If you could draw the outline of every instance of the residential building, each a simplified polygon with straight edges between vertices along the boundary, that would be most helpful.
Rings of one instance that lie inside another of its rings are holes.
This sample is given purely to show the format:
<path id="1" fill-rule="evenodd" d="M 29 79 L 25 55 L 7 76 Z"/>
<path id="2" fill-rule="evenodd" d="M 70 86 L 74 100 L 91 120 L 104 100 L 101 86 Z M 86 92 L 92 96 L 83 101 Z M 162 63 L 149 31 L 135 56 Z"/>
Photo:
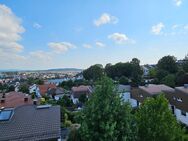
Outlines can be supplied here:
<path id="1" fill-rule="evenodd" d="M 133 88 L 131 91 L 131 98 L 135 100 L 136 100 L 137 106 L 139 106 L 146 98 L 150 97 L 154 97 L 161 93 L 161 92 L 166 91 L 174 91 L 174 89 L 168 86 L 161 84 L 162 85 L 149 84 L 148 85 L 142 86 L 136 87 L 138 88 Z"/>
<path id="2" fill-rule="evenodd" d="M 58 100 L 64 96 L 65 94 L 66 96 L 65 91 L 63 88 L 57 87 L 58 88 L 53 88 L 49 90 L 48 91 L 47 95 L 56 100 Z"/>
<path id="3" fill-rule="evenodd" d="M 167 99 L 169 100 L 170 104 L 170 106 L 174 115 L 176 116 L 177 120 L 178 120 L 183 123 L 187 125 L 188 125 L 188 103 L 187 105 L 188 97 L 188 85 L 186 84 L 183 86 L 179 87 L 175 87 L 174 91 L 164 91 L 165 94 Z"/>
<path id="4" fill-rule="evenodd" d="M 8 93 L 0 93 L 0 108 L 3 107 L 10 108 L 14 108 L 18 106 L 24 105 L 33 104 L 33 101 L 30 95 L 22 93 L 23 92 L 10 92 Z"/>
<path id="5" fill-rule="evenodd" d="M 30 94 L 34 93 L 36 96 L 37 97 L 39 98 L 43 96 L 47 95 L 48 91 L 53 88 L 56 88 L 56 85 L 55 84 L 51 84 L 37 85 L 35 84 L 31 86 L 30 85 L 29 90 Z"/>
<path id="6" fill-rule="evenodd" d="M 80 103 L 79 102 L 79 97 L 84 94 L 84 96 L 85 94 L 88 99 L 92 92 L 92 87 L 90 86 L 86 86 L 82 85 L 77 87 L 72 87 L 71 92 L 71 98 L 74 104 Z"/>
<path id="7" fill-rule="evenodd" d="M 34 84 L 33 85 L 29 87 L 29 93 L 32 94 L 34 93 L 37 98 L 40 98 L 41 96 L 40 91 L 38 85 Z"/>
<path id="8" fill-rule="evenodd" d="M 56 88 L 56 85 L 54 84 L 45 84 L 43 85 L 38 85 L 41 97 L 42 96 L 43 96 L 47 95 L 48 91 L 53 88 Z"/>
<path id="9" fill-rule="evenodd" d="M 60 107 L 58 106 L 44 105 L 39 106 L 31 105 L 23 105 L 17 107 L 13 109 L 1 109 L 0 112 L 0 140 L 3 141 L 13 140 L 34 141 L 38 140 L 43 141 L 56 140 L 60 140 L 61 136 L 60 121 Z"/>
<path id="10" fill-rule="evenodd" d="M 137 104 L 136 100 L 132 99 L 131 96 L 131 86 L 129 85 L 123 85 L 119 84 L 118 86 L 117 84 L 117 90 L 119 94 L 120 92 L 120 95 L 122 98 L 124 102 L 129 102 L 130 103 L 132 107 L 136 107 L 137 105 Z"/>

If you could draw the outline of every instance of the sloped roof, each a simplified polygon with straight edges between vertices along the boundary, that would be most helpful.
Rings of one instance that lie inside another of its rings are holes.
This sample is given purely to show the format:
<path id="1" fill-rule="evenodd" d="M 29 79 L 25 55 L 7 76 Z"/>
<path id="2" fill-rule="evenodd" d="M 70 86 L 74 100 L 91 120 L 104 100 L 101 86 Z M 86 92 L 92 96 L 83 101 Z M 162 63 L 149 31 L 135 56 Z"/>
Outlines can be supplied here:
<path id="1" fill-rule="evenodd" d="M 42 85 L 39 85 L 40 94 L 42 95 L 42 96 L 46 94 L 49 89 L 56 88 L 56 85 L 54 84 L 46 84 Z"/>
<path id="2" fill-rule="evenodd" d="M 117 85 L 117 87 L 118 92 L 121 92 L 119 93 L 124 92 L 130 92 L 131 90 L 131 86 L 129 85 L 124 85 L 121 84 Z"/>
<path id="3" fill-rule="evenodd" d="M 0 140 L 28 140 L 26 141 L 35 140 L 42 140 L 55 138 L 59 138 L 61 133 L 60 130 L 60 107 L 58 106 L 52 106 L 48 108 L 38 109 L 33 105 L 25 105 L 15 108 L 14 113 L 12 117 L 9 121 L 1 121 L 0 124 Z"/>
<path id="4" fill-rule="evenodd" d="M 56 95 L 60 95 L 65 93 L 64 89 L 59 87 L 55 88 L 53 88 L 48 91 L 48 94 L 53 95 L 53 94 Z"/>
<path id="5" fill-rule="evenodd" d="M 186 88 L 183 86 L 179 87 L 175 87 L 175 89 L 180 91 L 186 94 L 188 94 L 188 88 Z"/>
<path id="6" fill-rule="evenodd" d="M 11 107 L 13 108 L 19 106 L 28 104 L 32 104 L 33 102 L 33 101 L 30 95 L 27 95 L 21 92 L 10 92 L 5 94 L 5 99 L 4 97 L 5 102 L 3 103 L 0 102 L 0 107 Z M 28 101 L 24 101 L 25 96 L 26 97 L 28 97 Z M 0 100 L 2 99 L 2 95 L 4 94 L 0 93 Z"/>
<path id="7" fill-rule="evenodd" d="M 164 91 L 174 91 L 174 89 L 170 87 L 163 84 L 160 85 L 150 84 L 146 86 L 139 86 L 139 88 L 148 93 L 152 95 L 158 94 Z"/>
<path id="8" fill-rule="evenodd" d="M 72 92 L 83 92 L 86 91 L 84 92 L 91 91 L 91 87 L 90 86 L 86 86 L 82 85 L 77 87 L 72 87 Z"/>
<path id="9" fill-rule="evenodd" d="M 78 98 L 83 94 L 91 94 L 92 93 L 92 89 L 91 86 L 86 86 L 82 85 L 77 87 L 72 87 L 72 95 L 73 93 L 74 98 Z"/>

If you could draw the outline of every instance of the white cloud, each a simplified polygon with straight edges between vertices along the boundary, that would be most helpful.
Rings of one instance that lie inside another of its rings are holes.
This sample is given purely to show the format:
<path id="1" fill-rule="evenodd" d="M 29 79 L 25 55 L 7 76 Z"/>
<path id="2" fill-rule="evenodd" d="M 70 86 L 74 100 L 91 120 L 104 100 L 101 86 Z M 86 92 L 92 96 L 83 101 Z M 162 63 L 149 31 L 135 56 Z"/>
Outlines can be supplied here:
<path id="1" fill-rule="evenodd" d="M 182 2 L 182 0 L 174 0 L 176 6 L 181 6 Z"/>
<path id="2" fill-rule="evenodd" d="M 100 16 L 101 17 L 96 20 L 94 20 L 94 25 L 98 27 L 105 24 L 116 24 L 118 22 L 118 18 L 114 16 L 111 16 L 111 15 L 107 13 L 104 13 Z"/>
<path id="3" fill-rule="evenodd" d="M 0 55 L 2 64 L 1 64 L 3 67 L 7 65 L 8 64 L 13 66 L 15 63 L 25 59 L 25 57 L 19 54 L 19 53 L 23 51 L 24 47 L 17 41 L 21 40 L 21 34 L 25 32 L 25 30 L 23 26 L 21 24 L 21 19 L 16 16 L 12 11 L 10 8 L 5 5 L 0 4 L 0 43 Z"/>
<path id="4" fill-rule="evenodd" d="M 33 23 L 33 27 L 37 29 L 43 28 L 42 27 L 42 25 L 38 23 L 34 22 L 36 23 Z"/>
<path id="5" fill-rule="evenodd" d="M 37 51 L 30 52 L 29 54 L 31 58 L 34 58 L 41 61 L 48 61 L 52 60 L 51 54 L 52 55 L 50 52 L 46 52 L 41 50 L 37 50 Z"/>
<path id="6" fill-rule="evenodd" d="M 89 44 L 83 44 L 84 49 L 85 48 L 89 48 L 88 49 L 93 47 Z"/>
<path id="7" fill-rule="evenodd" d="M 186 30 L 188 30 L 188 25 L 185 25 L 184 28 Z"/>
<path id="8" fill-rule="evenodd" d="M 162 34 L 162 31 L 165 27 L 165 25 L 161 22 L 156 25 L 152 26 L 151 32 L 156 35 L 158 35 Z"/>
<path id="9" fill-rule="evenodd" d="M 101 48 L 107 46 L 103 43 L 98 41 L 94 44 L 96 44 L 96 46 Z"/>
<path id="10" fill-rule="evenodd" d="M 172 26 L 172 29 L 176 29 L 181 27 L 181 25 L 175 24 Z"/>
<path id="11" fill-rule="evenodd" d="M 48 46 L 52 49 L 55 51 L 53 52 L 59 53 L 63 53 L 69 50 L 69 49 L 76 48 L 76 46 L 68 42 L 51 42 L 49 44 L 48 42 Z"/>
<path id="12" fill-rule="evenodd" d="M 108 38 L 114 41 L 115 43 L 120 44 L 133 44 L 136 42 L 134 40 L 127 37 L 127 35 L 120 33 L 114 33 L 110 35 L 108 35 Z"/>

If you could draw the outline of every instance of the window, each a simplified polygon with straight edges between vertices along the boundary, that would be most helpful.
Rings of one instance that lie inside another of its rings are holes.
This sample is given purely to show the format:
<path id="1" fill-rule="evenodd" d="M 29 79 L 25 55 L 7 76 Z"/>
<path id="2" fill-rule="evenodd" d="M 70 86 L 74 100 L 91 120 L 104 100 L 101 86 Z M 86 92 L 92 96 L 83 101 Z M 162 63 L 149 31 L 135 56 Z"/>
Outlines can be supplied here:
<path id="1" fill-rule="evenodd" d="M 182 110 L 181 113 L 181 115 L 186 116 L 186 112 Z"/>
<path id="2" fill-rule="evenodd" d="M 182 102 L 182 99 L 180 98 L 177 99 L 178 102 Z"/>
<path id="3" fill-rule="evenodd" d="M 0 113 L 0 121 L 4 121 L 9 120 L 13 112 L 12 110 L 1 110 Z"/>
<path id="4" fill-rule="evenodd" d="M 173 100 L 176 100 L 175 96 L 174 98 L 173 96 Z"/>

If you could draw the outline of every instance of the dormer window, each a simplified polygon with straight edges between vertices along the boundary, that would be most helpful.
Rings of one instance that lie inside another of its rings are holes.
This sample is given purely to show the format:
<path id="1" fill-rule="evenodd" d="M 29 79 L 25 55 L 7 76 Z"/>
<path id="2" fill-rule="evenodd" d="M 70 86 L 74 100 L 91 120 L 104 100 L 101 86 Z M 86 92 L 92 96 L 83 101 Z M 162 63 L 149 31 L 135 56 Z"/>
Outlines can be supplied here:
<path id="1" fill-rule="evenodd" d="M 182 98 L 178 98 L 177 100 L 178 102 L 182 102 Z"/>

